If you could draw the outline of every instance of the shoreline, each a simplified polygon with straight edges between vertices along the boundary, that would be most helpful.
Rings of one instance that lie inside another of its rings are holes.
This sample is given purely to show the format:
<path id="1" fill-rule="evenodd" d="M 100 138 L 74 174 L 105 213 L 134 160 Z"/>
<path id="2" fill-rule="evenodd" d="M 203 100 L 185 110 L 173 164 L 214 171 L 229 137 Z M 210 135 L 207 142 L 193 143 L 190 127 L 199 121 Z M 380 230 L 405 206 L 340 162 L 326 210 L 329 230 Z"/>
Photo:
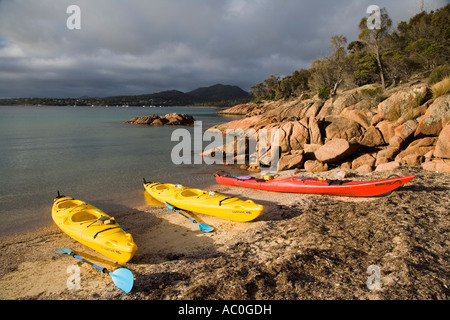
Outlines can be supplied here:
<path id="1" fill-rule="evenodd" d="M 111 200 L 101 204 L 99 204 L 105 200 L 95 199 L 80 199 L 92 204 L 108 214 L 113 215 L 119 212 L 137 209 L 144 207 L 147 200 L 145 196 L 145 191 L 142 185 L 134 190 L 128 193 L 128 198 L 120 193 L 120 199 L 118 199 L 118 195 L 116 195 L 115 200 Z M 0 238 L 17 235 L 22 235 L 42 229 L 54 225 L 51 215 L 51 210 L 54 198 L 49 198 L 49 205 L 38 210 L 41 214 L 45 210 L 48 214 L 48 222 L 41 222 L 41 219 L 38 223 L 33 222 L 31 226 L 23 225 L 11 228 L 11 231 L 0 233 Z M 206 176 L 210 170 L 204 170 L 202 175 L 206 175 L 200 178 L 198 184 L 192 186 L 188 185 L 186 186 L 204 189 L 212 186 L 216 183 L 214 178 L 211 178 L 210 181 L 206 180 Z M 76 196 L 68 194 L 68 196 L 74 197 Z M 166 181 L 161 181 L 164 183 L 169 183 Z M 177 181 L 173 181 L 172 183 L 177 183 Z"/>
<path id="2" fill-rule="evenodd" d="M 447 240 L 450 175 L 426 172 L 417 168 L 405 167 L 400 170 L 383 174 L 416 174 L 417 178 L 387 196 L 370 198 L 331 197 L 316 195 L 283 194 L 212 184 L 208 189 L 261 203 L 266 208 L 261 216 L 249 223 L 237 223 L 205 215 L 192 215 L 200 222 L 213 226 L 216 230 L 210 234 L 201 233 L 196 225 L 184 218 L 170 212 L 161 204 L 151 205 L 149 201 L 141 207 L 125 208 L 111 213 L 131 232 L 139 250 L 130 262 L 120 265 L 71 239 L 54 225 L 46 226 L 35 231 L 0 237 L 0 271 L 1 299 L 50 300 L 72 299 L 131 300 L 207 300 L 214 299 L 237 300 L 373 299 L 448 299 L 448 263 Z M 88 266 L 80 263 L 82 284 L 80 290 L 69 290 L 66 283 L 68 276 L 66 269 L 77 262 L 72 259 L 55 254 L 53 249 L 67 246 L 89 260 L 111 270 L 123 266 L 131 270 L 136 278 L 132 293 L 126 294 L 115 287 L 109 279 Z M 382 275 L 382 289 L 373 291 L 366 288 L 367 268 L 371 265 L 379 265 Z M 360 175 L 354 179 L 374 179 L 381 175 Z M 285 171 L 282 175 L 293 175 Z"/>

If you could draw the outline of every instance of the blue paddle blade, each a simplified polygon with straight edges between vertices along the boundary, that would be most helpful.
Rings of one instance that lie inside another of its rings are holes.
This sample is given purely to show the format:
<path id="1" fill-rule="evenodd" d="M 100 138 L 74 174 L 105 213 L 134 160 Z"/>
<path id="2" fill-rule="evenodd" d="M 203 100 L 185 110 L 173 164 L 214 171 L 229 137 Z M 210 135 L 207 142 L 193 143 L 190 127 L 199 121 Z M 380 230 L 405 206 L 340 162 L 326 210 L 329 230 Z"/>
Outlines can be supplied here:
<path id="1" fill-rule="evenodd" d="M 202 224 L 198 223 L 198 225 L 201 231 L 205 233 L 208 233 L 214 231 L 214 228 L 208 225 L 204 224 Z"/>
<path id="2" fill-rule="evenodd" d="M 55 252 L 59 254 L 66 254 L 71 255 L 71 254 L 73 251 L 71 249 L 67 248 L 58 248 L 54 249 Z"/>
<path id="3" fill-rule="evenodd" d="M 128 293 L 132 290 L 134 282 L 134 278 L 132 272 L 128 269 L 124 268 L 121 268 L 109 273 L 115 285 L 120 289 L 126 293 Z"/>

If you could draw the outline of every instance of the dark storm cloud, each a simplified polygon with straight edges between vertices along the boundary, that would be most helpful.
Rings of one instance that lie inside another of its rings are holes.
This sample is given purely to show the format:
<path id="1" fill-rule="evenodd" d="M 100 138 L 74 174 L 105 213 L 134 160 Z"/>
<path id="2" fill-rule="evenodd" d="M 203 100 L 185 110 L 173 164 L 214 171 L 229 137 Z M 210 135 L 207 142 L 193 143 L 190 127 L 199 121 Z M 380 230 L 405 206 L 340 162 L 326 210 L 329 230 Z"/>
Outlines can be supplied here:
<path id="1" fill-rule="evenodd" d="M 35 1 L 1 0 L 0 5 L 0 97 L 53 96 L 60 97 L 90 95 L 100 96 L 148 93 L 172 89 L 185 91 L 218 83 L 238 85 L 245 90 L 273 74 L 287 75 L 300 68 L 307 68 L 312 60 L 329 53 L 329 38 L 335 34 L 343 34 L 351 41 L 357 38 L 359 21 L 365 16 L 367 7 L 373 3 L 386 8 L 395 24 L 410 17 L 419 11 L 420 1 L 403 0 L 393 1 L 384 0 L 366 1 L 347 0 L 343 1 L 323 0 L 134 0 L 127 1 L 111 0 L 47 0 Z M 71 3 L 81 7 L 81 30 L 68 30 L 66 26 L 67 15 L 66 10 Z M 426 9 L 430 10 L 445 6 L 446 0 L 425 1 Z"/>

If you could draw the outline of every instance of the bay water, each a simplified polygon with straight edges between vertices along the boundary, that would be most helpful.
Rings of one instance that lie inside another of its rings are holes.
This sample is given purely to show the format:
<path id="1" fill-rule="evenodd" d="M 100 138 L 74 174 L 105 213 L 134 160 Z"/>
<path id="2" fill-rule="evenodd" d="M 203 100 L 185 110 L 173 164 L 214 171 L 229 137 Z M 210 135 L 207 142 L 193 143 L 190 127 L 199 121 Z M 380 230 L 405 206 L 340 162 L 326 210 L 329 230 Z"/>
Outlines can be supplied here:
<path id="1" fill-rule="evenodd" d="M 214 172 L 224 168 L 217 165 L 174 165 L 171 159 L 172 148 L 180 142 L 171 140 L 172 132 L 179 128 L 185 128 L 193 135 L 193 127 L 136 125 L 123 122 L 132 118 L 154 114 L 183 113 L 190 114 L 198 121 L 202 121 L 203 131 L 214 125 L 233 120 L 228 116 L 221 116 L 217 114 L 218 109 L 202 107 L 105 107 L 0 106 L 0 236 L 27 231 L 51 224 L 51 207 L 58 190 L 65 195 L 88 202 L 108 213 L 115 210 L 145 205 L 144 192 L 142 178 L 152 181 L 183 184 L 191 187 L 202 188 L 215 183 Z"/>

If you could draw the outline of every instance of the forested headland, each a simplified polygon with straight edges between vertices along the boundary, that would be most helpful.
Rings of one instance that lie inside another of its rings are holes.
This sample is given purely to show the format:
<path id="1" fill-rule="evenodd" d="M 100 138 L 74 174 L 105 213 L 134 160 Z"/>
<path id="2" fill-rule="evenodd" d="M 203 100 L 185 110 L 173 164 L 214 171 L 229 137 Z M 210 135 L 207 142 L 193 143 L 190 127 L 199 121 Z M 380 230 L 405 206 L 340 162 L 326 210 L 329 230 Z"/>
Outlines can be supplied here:
<path id="1" fill-rule="evenodd" d="M 429 77 L 429 84 L 431 85 L 450 75 L 449 57 L 450 31 L 450 4 L 440 9 L 428 13 L 424 11 L 414 16 L 407 22 L 401 22 L 395 28 L 386 9 L 381 9 L 381 24 L 379 29 L 369 29 L 367 25 L 367 18 L 362 18 L 359 24 L 359 38 L 350 41 L 343 35 L 334 35 L 330 40 L 331 55 L 312 61 L 309 69 L 302 69 L 294 71 L 292 75 L 285 76 L 273 75 L 263 81 L 251 87 L 250 91 L 256 100 L 276 100 L 303 97 L 307 99 L 317 94 L 324 99 L 336 94 L 338 89 L 349 89 L 377 82 L 381 84 L 382 90 L 395 86 L 414 77 Z"/>

